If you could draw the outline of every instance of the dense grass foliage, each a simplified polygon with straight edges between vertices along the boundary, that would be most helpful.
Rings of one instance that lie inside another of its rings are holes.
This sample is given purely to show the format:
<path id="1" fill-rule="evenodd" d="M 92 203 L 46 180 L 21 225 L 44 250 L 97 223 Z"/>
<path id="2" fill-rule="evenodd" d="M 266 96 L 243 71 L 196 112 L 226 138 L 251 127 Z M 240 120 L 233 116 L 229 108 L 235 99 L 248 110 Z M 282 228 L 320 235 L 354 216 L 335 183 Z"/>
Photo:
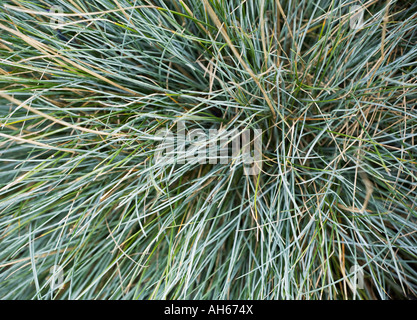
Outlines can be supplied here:
<path id="1" fill-rule="evenodd" d="M 408 298 L 417 296 L 417 144 L 417 5 L 416 1 L 363 1 L 364 25 L 358 29 L 350 27 L 350 7 L 361 1 L 337 0 L 54 0 L 27 1 L 5 0 L 0 2 L 0 299 L 377 299 Z M 226 163 L 175 163 L 157 160 L 162 151 L 159 130 L 174 130 L 180 121 L 188 132 L 197 128 L 208 134 L 210 129 L 262 131 L 262 172 L 251 176 L 244 173 L 242 152 Z M 364 273 L 364 286 L 355 290 L 351 283 L 357 267 Z M 63 286 L 51 287 L 61 273 L 55 268 L 62 268 Z M 63 17 L 55 8 L 61 5 Z"/>

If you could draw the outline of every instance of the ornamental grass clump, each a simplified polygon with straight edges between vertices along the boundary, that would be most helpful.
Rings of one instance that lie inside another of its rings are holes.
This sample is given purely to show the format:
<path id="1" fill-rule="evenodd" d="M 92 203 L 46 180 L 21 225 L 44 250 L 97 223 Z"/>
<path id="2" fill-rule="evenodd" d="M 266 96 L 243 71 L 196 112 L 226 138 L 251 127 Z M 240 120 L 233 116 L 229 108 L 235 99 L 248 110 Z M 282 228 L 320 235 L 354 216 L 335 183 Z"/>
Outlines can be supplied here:
<path id="1" fill-rule="evenodd" d="M 27 1 L 5 0 L 0 2 L 0 299 L 409 299 L 417 296 L 417 146 L 417 5 L 416 1 L 284 0 L 57 0 Z"/>

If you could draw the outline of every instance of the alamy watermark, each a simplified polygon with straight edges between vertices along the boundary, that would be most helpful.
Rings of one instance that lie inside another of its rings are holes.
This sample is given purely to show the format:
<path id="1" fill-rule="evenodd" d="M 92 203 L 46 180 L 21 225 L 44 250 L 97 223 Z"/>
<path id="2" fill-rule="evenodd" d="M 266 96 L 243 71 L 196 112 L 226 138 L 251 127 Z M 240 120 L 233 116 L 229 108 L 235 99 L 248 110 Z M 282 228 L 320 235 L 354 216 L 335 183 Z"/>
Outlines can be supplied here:
<path id="1" fill-rule="evenodd" d="M 195 129 L 186 131 L 185 126 L 182 122 L 178 122 L 175 131 L 160 129 L 156 134 L 157 139 L 161 141 L 158 146 L 156 155 L 154 159 L 154 163 L 173 164 L 219 164 L 229 164 L 233 167 L 243 163 L 243 166 L 245 175 L 256 175 L 260 173 L 262 168 L 262 130 L 256 129 L 245 129 L 235 128 L 231 130 L 217 129 L 209 129 L 208 132 L 201 129 Z"/>
<path id="2" fill-rule="evenodd" d="M 64 23 L 64 12 L 63 7 L 58 5 L 53 5 L 49 10 L 50 15 L 51 13 L 50 24 L 51 28 L 56 29 L 57 29 L 61 28 Z"/>
<path id="3" fill-rule="evenodd" d="M 349 280 L 352 290 L 353 293 L 356 294 L 358 289 L 364 289 L 364 272 L 361 266 L 356 264 L 350 268 L 349 273 L 352 274 Z"/>
<path id="4" fill-rule="evenodd" d="M 364 25 L 364 7 L 360 5 L 354 5 L 349 8 L 349 11 L 350 17 L 349 24 L 351 29 L 362 29 Z"/>
<path id="5" fill-rule="evenodd" d="M 62 289 L 64 286 L 64 273 L 63 268 L 59 265 L 55 265 L 50 268 L 50 287 L 52 291 Z"/>

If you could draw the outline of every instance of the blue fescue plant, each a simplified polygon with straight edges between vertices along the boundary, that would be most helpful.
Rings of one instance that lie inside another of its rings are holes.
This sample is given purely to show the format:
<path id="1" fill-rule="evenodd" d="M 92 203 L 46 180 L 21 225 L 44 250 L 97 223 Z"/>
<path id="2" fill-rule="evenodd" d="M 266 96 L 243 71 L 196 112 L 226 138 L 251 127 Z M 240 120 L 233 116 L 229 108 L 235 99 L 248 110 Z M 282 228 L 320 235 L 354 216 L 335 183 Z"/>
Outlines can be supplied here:
<path id="1" fill-rule="evenodd" d="M 0 299 L 409 299 L 417 295 L 417 44 L 417 2 L 394 0 L 51 0 L 30 1 L 4 0 L 0 2 Z M 245 143 L 253 149 L 233 148 L 233 137 L 219 135 L 203 140 L 186 138 L 180 151 L 191 156 L 206 156 L 207 146 L 229 157 L 228 161 L 157 161 L 167 153 L 159 131 L 174 131 L 180 122 L 186 132 L 197 132 L 210 137 L 210 130 L 229 133 L 260 132 L 262 136 L 257 149 L 253 133 Z M 245 172 L 245 157 L 254 157 L 258 149 L 262 161 L 253 175 Z"/>

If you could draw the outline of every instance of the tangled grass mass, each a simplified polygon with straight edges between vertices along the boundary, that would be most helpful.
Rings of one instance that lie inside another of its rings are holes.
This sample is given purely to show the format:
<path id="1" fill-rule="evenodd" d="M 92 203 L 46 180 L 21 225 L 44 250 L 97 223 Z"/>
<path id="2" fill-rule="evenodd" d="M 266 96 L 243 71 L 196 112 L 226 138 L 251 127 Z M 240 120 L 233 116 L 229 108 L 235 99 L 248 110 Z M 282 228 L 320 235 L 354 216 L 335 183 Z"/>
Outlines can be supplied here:
<path id="1" fill-rule="evenodd" d="M 97 0 L 37 1 L 0 0 L 0 299 L 416 299 L 417 292 L 417 2 L 394 0 Z M 163 132 L 175 132 L 180 124 L 186 133 L 181 143 L 175 141 L 174 161 L 165 161 L 167 153 Z M 246 130 L 251 133 L 246 152 L 242 143 L 232 151 L 232 140 Z M 246 160 L 258 156 L 261 160 L 250 163 L 255 170 L 248 174 Z M 261 132 L 261 140 L 255 149 L 253 132 Z M 178 153 L 197 160 L 178 162 Z M 210 161 L 206 151 L 208 146 L 215 151 Z M 220 152 L 229 156 L 226 162 L 218 160 Z M 221 132 L 233 133 L 226 140 Z"/>

